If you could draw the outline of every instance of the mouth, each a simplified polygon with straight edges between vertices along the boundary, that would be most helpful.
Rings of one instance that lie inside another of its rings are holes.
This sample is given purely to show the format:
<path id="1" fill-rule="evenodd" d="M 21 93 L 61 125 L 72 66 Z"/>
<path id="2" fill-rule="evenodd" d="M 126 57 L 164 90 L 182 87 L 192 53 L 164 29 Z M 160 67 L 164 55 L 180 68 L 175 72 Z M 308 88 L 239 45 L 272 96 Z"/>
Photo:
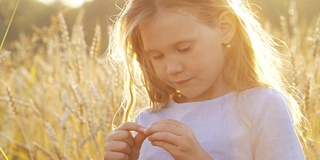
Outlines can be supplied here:
<path id="1" fill-rule="evenodd" d="M 180 80 L 172 81 L 175 85 L 179 86 L 184 85 L 188 82 L 190 81 L 190 79 L 186 79 L 184 80 Z"/>

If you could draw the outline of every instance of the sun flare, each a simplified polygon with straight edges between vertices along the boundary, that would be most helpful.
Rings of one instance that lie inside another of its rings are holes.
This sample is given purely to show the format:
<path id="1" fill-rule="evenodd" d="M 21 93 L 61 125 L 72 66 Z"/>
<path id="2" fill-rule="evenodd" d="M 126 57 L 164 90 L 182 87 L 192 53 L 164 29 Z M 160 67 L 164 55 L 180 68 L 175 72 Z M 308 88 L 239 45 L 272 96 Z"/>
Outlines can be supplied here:
<path id="1" fill-rule="evenodd" d="M 64 5 L 71 8 L 78 8 L 82 6 L 85 2 L 90 2 L 93 0 L 36 0 L 44 4 L 48 5 L 52 4 L 57 1 L 58 1 Z"/>
<path id="2" fill-rule="evenodd" d="M 55 0 L 36 0 L 47 5 L 49 5 L 55 2 Z"/>

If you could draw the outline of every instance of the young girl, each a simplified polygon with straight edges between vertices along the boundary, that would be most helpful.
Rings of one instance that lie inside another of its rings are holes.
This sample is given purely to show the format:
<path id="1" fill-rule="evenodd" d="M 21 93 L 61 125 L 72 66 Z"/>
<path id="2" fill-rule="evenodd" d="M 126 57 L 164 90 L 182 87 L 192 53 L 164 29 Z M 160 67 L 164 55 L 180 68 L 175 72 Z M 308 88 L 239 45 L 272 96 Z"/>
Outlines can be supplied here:
<path id="1" fill-rule="evenodd" d="M 118 18 L 111 34 L 109 53 L 110 59 L 124 71 L 125 85 L 128 89 L 126 101 L 126 121 L 132 107 L 136 105 L 135 98 L 143 98 L 144 93 L 141 84 L 145 89 L 152 106 L 143 111 L 136 117 L 135 122 L 125 122 L 115 129 L 108 137 L 105 147 L 105 160 L 200 160 L 301 160 L 305 159 L 297 134 L 299 130 L 298 125 L 302 117 L 297 103 L 289 93 L 288 86 L 280 73 L 281 61 L 278 57 L 278 52 L 274 49 L 275 44 L 271 37 L 264 31 L 251 12 L 247 3 L 239 0 L 129 0 L 126 6 Z"/>

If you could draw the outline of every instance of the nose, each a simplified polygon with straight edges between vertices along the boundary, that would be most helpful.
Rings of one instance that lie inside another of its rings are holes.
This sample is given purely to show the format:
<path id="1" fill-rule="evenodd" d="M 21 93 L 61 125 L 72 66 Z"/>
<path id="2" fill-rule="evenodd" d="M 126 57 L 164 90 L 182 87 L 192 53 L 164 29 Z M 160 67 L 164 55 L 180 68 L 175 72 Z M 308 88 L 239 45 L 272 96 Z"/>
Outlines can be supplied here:
<path id="1" fill-rule="evenodd" d="M 176 62 L 171 62 L 167 64 L 167 74 L 172 75 L 174 75 L 183 71 L 184 69 L 184 65 L 183 67 L 182 63 Z"/>

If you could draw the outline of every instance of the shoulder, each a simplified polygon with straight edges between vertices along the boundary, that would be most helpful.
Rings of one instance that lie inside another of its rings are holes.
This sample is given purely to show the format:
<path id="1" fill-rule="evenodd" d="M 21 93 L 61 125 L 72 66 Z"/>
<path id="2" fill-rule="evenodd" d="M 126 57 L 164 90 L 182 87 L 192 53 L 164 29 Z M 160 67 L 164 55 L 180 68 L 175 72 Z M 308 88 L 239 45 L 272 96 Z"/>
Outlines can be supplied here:
<path id="1" fill-rule="evenodd" d="M 261 87 L 257 87 L 249 89 L 243 91 L 239 93 L 240 96 L 243 100 L 247 100 L 251 102 L 261 103 L 262 102 L 267 102 L 271 100 L 274 100 L 278 102 L 281 101 L 285 101 L 285 99 L 282 93 L 274 89 Z"/>
<path id="2" fill-rule="evenodd" d="M 287 101 L 284 95 L 279 91 L 275 89 L 262 87 L 255 87 L 257 88 L 252 88 L 241 92 L 239 93 L 240 99 L 244 102 L 248 103 L 252 105 L 265 106 L 263 105 L 272 106 L 285 106 L 287 105 Z M 255 108 L 257 109 L 261 108 L 259 107 Z"/>
<path id="3" fill-rule="evenodd" d="M 287 105 L 287 101 L 284 95 L 280 92 L 274 89 L 261 87 L 255 87 L 257 88 L 253 88 L 240 92 L 239 95 L 239 100 L 242 106 L 249 107 L 245 109 L 247 109 L 252 111 L 255 112 L 266 110 L 276 110 L 283 109 L 287 110 L 288 106 Z"/>
<path id="4" fill-rule="evenodd" d="M 239 93 L 239 100 L 240 106 L 245 114 L 250 116 L 252 122 L 259 120 L 259 121 L 263 118 L 269 119 L 269 120 L 273 118 L 273 117 L 284 118 L 292 122 L 291 117 L 291 113 L 286 99 L 284 95 L 280 92 L 274 89 L 259 87 L 258 87 L 250 89 L 246 90 Z"/>
<path id="5" fill-rule="evenodd" d="M 274 89 L 258 87 L 244 91 L 244 92 L 240 93 L 240 97 L 242 97 L 242 104 L 250 115 L 252 124 L 254 126 L 257 128 L 263 128 L 270 125 L 277 126 L 293 125 L 292 115 L 285 97 L 282 93 Z"/>

